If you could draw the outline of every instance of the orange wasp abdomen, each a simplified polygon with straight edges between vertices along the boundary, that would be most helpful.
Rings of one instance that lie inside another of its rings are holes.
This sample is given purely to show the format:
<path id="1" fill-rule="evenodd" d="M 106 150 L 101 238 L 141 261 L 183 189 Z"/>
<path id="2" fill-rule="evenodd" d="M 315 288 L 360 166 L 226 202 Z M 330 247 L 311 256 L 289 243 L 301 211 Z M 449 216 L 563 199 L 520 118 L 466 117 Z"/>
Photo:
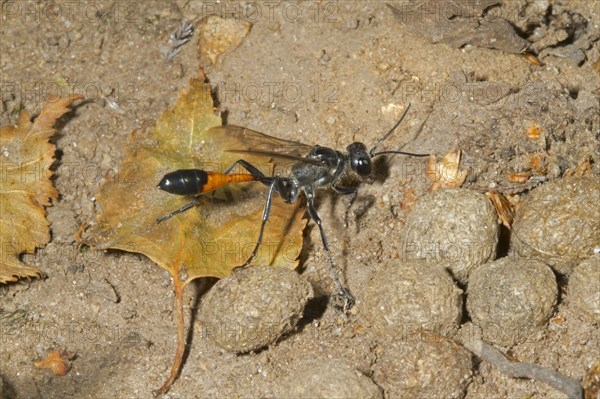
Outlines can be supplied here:
<path id="1" fill-rule="evenodd" d="M 227 184 L 234 183 L 240 183 L 254 181 L 257 179 L 252 175 L 250 174 L 226 174 L 215 172 L 206 172 L 207 176 L 207 180 L 202 187 L 200 192 L 195 194 L 199 194 L 212 191 L 217 189 Z"/>

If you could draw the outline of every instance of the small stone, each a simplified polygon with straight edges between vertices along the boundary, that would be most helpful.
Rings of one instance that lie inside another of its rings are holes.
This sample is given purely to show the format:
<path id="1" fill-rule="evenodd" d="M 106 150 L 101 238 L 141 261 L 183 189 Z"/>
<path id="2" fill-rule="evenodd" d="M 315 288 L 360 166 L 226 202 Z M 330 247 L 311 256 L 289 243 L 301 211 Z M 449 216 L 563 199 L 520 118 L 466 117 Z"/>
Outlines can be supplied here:
<path id="1" fill-rule="evenodd" d="M 200 316 L 205 335 L 220 347 L 231 352 L 244 353 L 257 350 L 275 342 L 285 334 L 293 330 L 298 320 L 302 317 L 304 308 L 307 302 L 313 295 L 312 286 L 295 271 L 283 268 L 253 266 L 234 273 L 229 277 L 221 280 L 215 284 L 202 301 Z"/>
<path id="2" fill-rule="evenodd" d="M 478 267 L 471 275 L 467 291 L 467 309 L 474 324 L 480 327 L 485 341 L 505 346 L 511 346 L 525 341 L 541 330 L 551 316 L 557 301 L 558 291 L 555 275 L 547 265 L 537 260 L 513 258 L 506 257 Z"/>

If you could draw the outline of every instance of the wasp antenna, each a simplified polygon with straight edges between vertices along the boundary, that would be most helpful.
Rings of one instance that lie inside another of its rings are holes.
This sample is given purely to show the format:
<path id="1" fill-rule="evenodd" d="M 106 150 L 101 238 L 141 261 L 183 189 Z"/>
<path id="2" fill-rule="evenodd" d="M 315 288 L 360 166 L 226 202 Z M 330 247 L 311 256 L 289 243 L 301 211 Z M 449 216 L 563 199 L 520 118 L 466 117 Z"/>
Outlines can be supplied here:
<path id="1" fill-rule="evenodd" d="M 370 151 L 370 153 L 371 157 L 375 156 L 375 152 L 376 148 L 382 144 L 395 130 L 400 124 L 403 120 L 410 109 L 411 103 L 409 103 L 406 109 L 396 124 L 380 139 Z M 380 154 L 382 153 L 378 153 L 376 154 Z"/>
<path id="2" fill-rule="evenodd" d="M 376 157 L 380 155 L 391 154 L 398 154 L 410 156 L 419 157 L 423 157 L 430 156 L 430 154 L 420 154 L 407 152 L 401 151 L 383 151 L 377 153 L 371 154 L 372 158 Z"/>

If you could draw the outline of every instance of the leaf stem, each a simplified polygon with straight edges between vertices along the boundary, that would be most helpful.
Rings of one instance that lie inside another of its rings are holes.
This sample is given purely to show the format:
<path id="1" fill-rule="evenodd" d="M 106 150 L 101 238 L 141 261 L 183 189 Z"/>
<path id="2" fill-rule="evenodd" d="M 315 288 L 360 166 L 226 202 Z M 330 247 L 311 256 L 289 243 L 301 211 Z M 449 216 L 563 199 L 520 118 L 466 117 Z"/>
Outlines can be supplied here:
<path id="1" fill-rule="evenodd" d="M 174 276 L 173 280 L 174 284 L 175 298 L 175 303 L 177 314 L 178 333 L 177 340 L 177 346 L 175 358 L 172 367 L 171 372 L 169 377 L 158 390 L 153 391 L 154 396 L 158 396 L 167 393 L 173 383 L 178 377 L 182 363 L 185 345 L 184 332 L 185 323 L 184 319 L 183 300 L 183 295 L 185 283 L 179 280 Z"/>

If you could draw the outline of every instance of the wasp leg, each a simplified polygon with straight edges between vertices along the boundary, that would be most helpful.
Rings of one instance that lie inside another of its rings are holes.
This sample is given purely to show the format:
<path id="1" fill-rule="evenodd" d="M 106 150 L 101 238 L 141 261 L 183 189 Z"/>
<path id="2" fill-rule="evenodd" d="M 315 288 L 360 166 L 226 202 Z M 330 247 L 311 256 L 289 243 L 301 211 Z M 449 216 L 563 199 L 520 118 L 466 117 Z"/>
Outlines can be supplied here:
<path id="1" fill-rule="evenodd" d="M 358 187 L 339 187 L 332 184 L 331 187 L 337 194 L 343 195 L 356 194 L 358 190 Z"/>
<path id="2" fill-rule="evenodd" d="M 259 181 L 266 185 L 270 185 L 272 182 L 272 178 L 266 176 L 257 168 L 248 162 L 242 159 L 236 161 L 229 167 L 224 171 L 224 174 L 230 174 L 235 168 L 238 164 L 240 165 Z"/>
<path id="3" fill-rule="evenodd" d="M 267 196 L 263 213 L 261 226 L 259 236 L 255 247 L 249 258 L 247 259 L 245 263 L 241 265 L 234 268 L 234 271 L 238 271 L 248 266 L 257 253 L 261 244 L 262 244 L 264 230 L 269 217 L 270 212 L 271 208 L 273 195 L 276 189 L 276 184 L 282 179 L 278 177 L 271 178 L 270 187 Z"/>
<path id="4" fill-rule="evenodd" d="M 344 195 L 352 195 L 350 202 L 345 212 L 344 223 L 345 227 L 347 228 L 349 224 L 348 222 L 348 218 L 350 210 L 354 203 L 357 197 L 359 187 L 339 187 L 332 184 L 331 187 L 337 194 Z"/>
<path id="5" fill-rule="evenodd" d="M 161 217 L 157 218 L 157 224 L 158 224 L 178 214 L 182 213 L 195 206 L 200 202 L 200 197 L 196 197 L 195 199 L 190 202 L 186 204 L 180 208 L 168 214 Z"/>
<path id="6" fill-rule="evenodd" d="M 313 219 L 319 228 L 324 248 L 328 255 L 331 272 L 339 293 L 336 295 L 341 301 L 334 305 L 345 312 L 354 306 L 355 300 L 351 293 L 344 287 L 339 278 L 328 243 L 322 224 L 322 222 L 315 209 L 312 196 L 307 197 L 307 207 L 309 216 Z"/>

